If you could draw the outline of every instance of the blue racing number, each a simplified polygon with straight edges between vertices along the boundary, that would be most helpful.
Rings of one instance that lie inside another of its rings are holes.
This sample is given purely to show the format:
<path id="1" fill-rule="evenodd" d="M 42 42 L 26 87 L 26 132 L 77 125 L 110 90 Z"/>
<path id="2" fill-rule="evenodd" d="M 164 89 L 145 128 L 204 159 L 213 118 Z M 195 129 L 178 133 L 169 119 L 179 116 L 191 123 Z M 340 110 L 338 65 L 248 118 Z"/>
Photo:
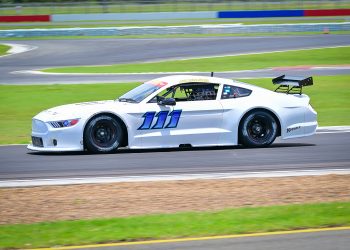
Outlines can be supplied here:
<path id="1" fill-rule="evenodd" d="M 176 128 L 178 124 L 181 114 L 182 110 L 173 110 L 173 111 L 169 113 L 169 111 L 160 111 L 160 112 L 156 114 L 156 112 L 147 112 L 142 116 L 144 119 L 142 125 L 137 130 L 155 129 L 172 128 Z M 168 116 L 170 116 L 170 119 L 167 125 L 164 127 L 165 124 Z M 152 124 L 155 117 L 157 117 L 156 123 L 151 127 Z"/>

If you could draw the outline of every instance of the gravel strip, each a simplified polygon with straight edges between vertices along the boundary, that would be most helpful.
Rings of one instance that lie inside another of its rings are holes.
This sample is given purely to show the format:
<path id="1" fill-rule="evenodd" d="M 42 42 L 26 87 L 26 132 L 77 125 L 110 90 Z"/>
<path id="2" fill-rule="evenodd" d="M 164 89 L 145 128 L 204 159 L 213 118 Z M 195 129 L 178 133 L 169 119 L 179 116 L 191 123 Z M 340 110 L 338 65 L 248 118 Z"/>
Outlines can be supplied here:
<path id="1" fill-rule="evenodd" d="M 31 223 L 47 221 L 118 217 L 159 213 L 172 213 L 184 211 L 213 211 L 226 208 L 252 206 L 259 206 L 339 201 L 350 201 L 350 175 L 329 175 L 323 176 L 268 178 L 229 179 L 215 180 L 169 181 L 128 183 L 96 184 L 57 186 L 51 186 L 24 188 L 0 188 L 0 224 Z"/>

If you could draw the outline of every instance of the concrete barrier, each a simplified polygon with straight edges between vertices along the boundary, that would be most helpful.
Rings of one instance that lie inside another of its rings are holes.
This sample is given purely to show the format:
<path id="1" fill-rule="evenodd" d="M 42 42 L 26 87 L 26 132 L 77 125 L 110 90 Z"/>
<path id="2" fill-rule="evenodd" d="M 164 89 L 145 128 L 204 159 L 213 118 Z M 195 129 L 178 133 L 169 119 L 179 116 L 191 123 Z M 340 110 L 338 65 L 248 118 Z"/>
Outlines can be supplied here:
<path id="1" fill-rule="evenodd" d="M 291 17 L 314 16 L 343 16 L 350 15 L 350 9 L 325 9 L 323 10 L 263 10 L 241 11 L 209 11 L 187 12 L 168 12 L 122 13 L 110 13 L 88 14 L 62 14 L 44 15 L 22 16 L 0 16 L 0 22 L 47 22 L 51 21 L 54 22 L 77 21 L 92 21 L 115 20 L 158 20 L 181 19 L 199 19 L 222 18 L 254 18 L 277 17 Z"/>
<path id="2" fill-rule="evenodd" d="M 13 37 L 31 37 L 54 36 L 114 36 L 137 35 L 157 35 L 180 34 L 221 34 L 262 33 L 285 32 L 318 32 L 322 33 L 326 28 L 329 32 L 336 31 L 350 31 L 350 22 L 346 22 L 344 23 L 319 23 L 297 24 L 273 24 L 251 25 L 230 24 L 212 25 L 201 25 L 179 26 L 160 26 L 138 27 L 117 27 L 95 28 L 70 28 L 48 29 L 27 29 L 5 30 L 0 30 L 0 37 L 6 38 Z"/>
<path id="3" fill-rule="evenodd" d="M 180 19 L 200 19 L 217 18 L 217 11 L 202 11 L 200 12 L 161 12 L 139 13 L 112 13 L 90 14 L 55 14 L 51 16 L 52 22 L 76 21 L 84 21 L 88 20 L 92 21 L 111 20 L 157 20 Z"/>
<path id="4" fill-rule="evenodd" d="M 218 14 L 218 18 L 255 18 L 276 17 L 301 17 L 305 14 L 303 10 L 265 10 L 261 11 L 257 10 L 252 10 L 254 11 L 219 11 Z"/>
<path id="5" fill-rule="evenodd" d="M 263 10 L 241 11 L 218 11 L 218 18 L 255 18 L 276 17 L 291 17 L 324 16 L 343 16 L 350 15 L 350 9 L 326 9 L 322 10 Z"/>
<path id="6" fill-rule="evenodd" d="M 350 9 L 327 9 L 321 10 L 322 9 L 318 10 L 304 10 L 304 16 L 345 16 L 350 15 Z"/>
<path id="7" fill-rule="evenodd" d="M 323 10 L 263 10 L 241 11 L 210 11 L 188 12 L 161 12 L 139 13 L 112 13 L 90 14 L 55 14 L 51 16 L 52 22 L 77 21 L 85 21 L 90 20 L 90 21 L 113 20 L 157 20 L 180 19 L 197 19 L 220 18 L 257 18 L 280 17 L 292 17 L 315 16 L 335 16 L 350 15 L 350 9 L 327 9 Z"/>
<path id="8" fill-rule="evenodd" d="M 0 22 L 50 22 L 51 20 L 51 16 L 49 15 L 24 15 L 22 16 L 0 16 Z"/>

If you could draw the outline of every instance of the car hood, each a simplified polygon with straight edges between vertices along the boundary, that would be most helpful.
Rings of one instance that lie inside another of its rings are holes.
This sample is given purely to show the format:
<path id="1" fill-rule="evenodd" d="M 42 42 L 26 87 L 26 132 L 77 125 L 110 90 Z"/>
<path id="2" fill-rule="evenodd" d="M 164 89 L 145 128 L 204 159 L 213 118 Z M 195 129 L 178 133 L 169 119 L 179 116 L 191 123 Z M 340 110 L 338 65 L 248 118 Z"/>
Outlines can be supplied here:
<path id="1" fill-rule="evenodd" d="M 95 113 L 99 112 L 108 111 L 112 111 L 110 110 L 116 111 L 121 108 L 127 105 L 131 103 L 119 102 L 112 100 L 108 100 L 106 101 L 99 101 L 87 102 L 77 103 L 59 106 L 48 109 L 43 111 L 33 118 L 36 119 L 41 120 L 45 122 L 52 121 L 57 121 L 61 120 L 70 119 L 83 118 L 88 117 Z"/>

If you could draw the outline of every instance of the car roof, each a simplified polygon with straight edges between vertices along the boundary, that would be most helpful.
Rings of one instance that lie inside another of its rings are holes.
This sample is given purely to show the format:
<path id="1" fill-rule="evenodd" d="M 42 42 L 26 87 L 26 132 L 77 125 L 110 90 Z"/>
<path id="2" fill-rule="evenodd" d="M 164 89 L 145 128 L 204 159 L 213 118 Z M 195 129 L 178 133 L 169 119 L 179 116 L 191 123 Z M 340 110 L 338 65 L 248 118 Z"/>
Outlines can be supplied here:
<path id="1" fill-rule="evenodd" d="M 149 82 L 166 82 L 168 87 L 174 85 L 181 83 L 199 82 L 202 83 L 217 83 L 222 84 L 220 83 L 228 84 L 232 84 L 232 80 L 223 78 L 212 77 L 208 76 L 192 75 L 169 75 L 171 76 L 167 76 L 150 80 Z"/>
<path id="2" fill-rule="evenodd" d="M 254 85 L 253 85 L 242 82 L 239 81 L 226 78 L 213 77 L 209 76 L 193 75 L 170 75 L 164 77 L 158 78 L 148 81 L 149 82 L 162 82 L 166 83 L 166 87 L 170 87 L 181 83 L 189 83 L 193 82 L 204 83 L 213 83 L 224 84 L 233 85 L 239 87 L 247 88 L 252 89 L 267 90 Z"/>

